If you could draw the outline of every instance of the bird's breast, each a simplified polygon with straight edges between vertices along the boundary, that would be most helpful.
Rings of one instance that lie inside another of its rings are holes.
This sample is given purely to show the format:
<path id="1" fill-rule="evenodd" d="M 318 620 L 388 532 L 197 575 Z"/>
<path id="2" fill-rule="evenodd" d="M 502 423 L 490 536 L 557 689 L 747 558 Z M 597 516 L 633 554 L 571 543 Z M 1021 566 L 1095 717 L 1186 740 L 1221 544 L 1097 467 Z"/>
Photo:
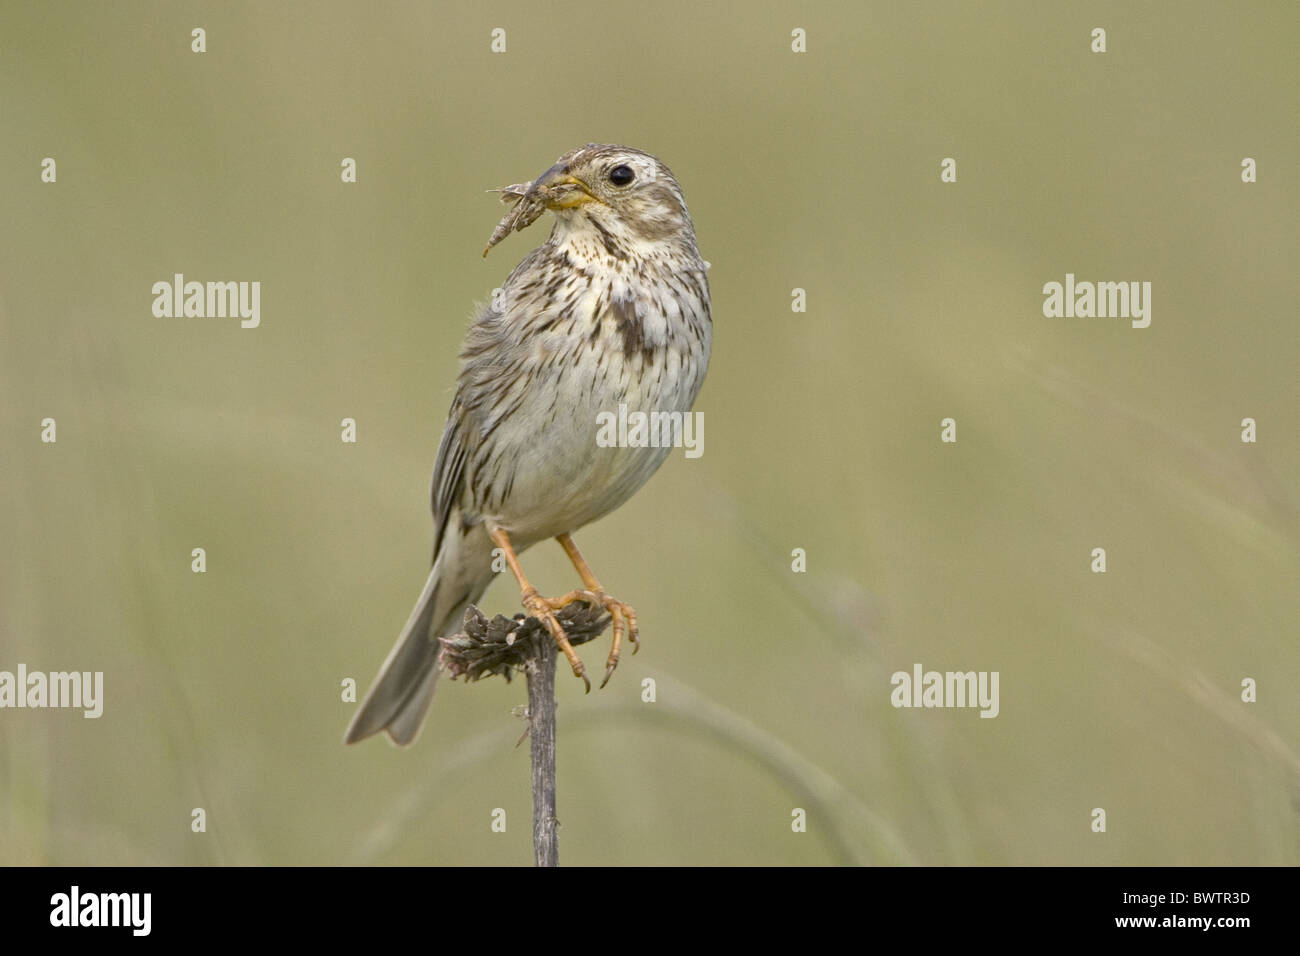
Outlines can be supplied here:
<path id="1" fill-rule="evenodd" d="M 633 440 L 617 425 L 642 415 L 677 416 L 688 414 L 701 386 L 708 362 L 711 332 L 707 287 L 701 266 L 697 275 L 629 263 L 581 262 L 572 257 L 563 274 L 532 307 L 519 300 L 515 328 L 521 332 L 519 346 L 529 355 L 524 369 L 532 399 L 519 404 L 500 438 L 514 446 L 506 452 L 514 462 L 509 496 L 497 501 L 499 522 L 524 537 L 539 538 L 573 530 L 618 507 L 652 475 L 672 449 Z"/>

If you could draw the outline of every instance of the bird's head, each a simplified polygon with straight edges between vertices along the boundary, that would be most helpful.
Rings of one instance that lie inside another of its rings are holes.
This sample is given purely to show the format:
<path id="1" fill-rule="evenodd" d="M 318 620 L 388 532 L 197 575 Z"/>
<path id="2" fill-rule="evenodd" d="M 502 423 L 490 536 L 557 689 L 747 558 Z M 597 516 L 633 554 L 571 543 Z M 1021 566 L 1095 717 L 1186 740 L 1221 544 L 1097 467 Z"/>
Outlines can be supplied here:
<path id="1" fill-rule="evenodd" d="M 525 228 L 545 210 L 553 211 L 557 219 L 556 234 L 562 237 L 575 233 L 592 238 L 614 254 L 624 254 L 665 242 L 694 242 L 693 227 L 681 189 L 667 166 L 652 155 L 627 146 L 591 144 L 570 151 L 530 183 L 504 188 L 503 197 L 519 199 L 515 209 L 504 219 L 489 242 L 488 250 L 512 231 Z"/>

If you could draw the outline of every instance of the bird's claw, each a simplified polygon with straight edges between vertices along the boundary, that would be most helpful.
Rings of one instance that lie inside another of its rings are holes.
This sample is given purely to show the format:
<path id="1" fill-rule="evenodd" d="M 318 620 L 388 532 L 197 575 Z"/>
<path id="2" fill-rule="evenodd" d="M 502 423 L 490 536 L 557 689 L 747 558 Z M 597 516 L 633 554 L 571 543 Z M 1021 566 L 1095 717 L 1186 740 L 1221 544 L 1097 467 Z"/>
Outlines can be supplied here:
<path id="1" fill-rule="evenodd" d="M 554 639 L 570 665 L 575 676 L 584 680 L 585 692 L 590 693 L 591 683 L 585 672 L 585 666 L 574 650 L 566 632 L 554 614 L 554 610 L 567 605 L 567 600 L 557 605 L 556 600 L 543 597 L 533 589 L 522 595 L 521 602 L 526 612 L 543 624 Z"/>
<path id="2" fill-rule="evenodd" d="M 543 624 L 552 635 L 568 661 L 575 675 L 583 680 L 588 693 L 592 686 L 585 672 L 585 667 L 573 648 L 563 627 L 553 613 L 575 601 L 582 601 L 593 607 L 601 607 L 610 613 L 613 630 L 613 638 L 606 669 L 600 688 L 605 687 L 618 665 L 625 634 L 635 653 L 639 650 L 639 633 L 636 614 L 631 606 L 600 590 L 576 589 L 556 598 L 545 598 L 534 590 L 524 593 L 522 603 L 527 613 Z"/>

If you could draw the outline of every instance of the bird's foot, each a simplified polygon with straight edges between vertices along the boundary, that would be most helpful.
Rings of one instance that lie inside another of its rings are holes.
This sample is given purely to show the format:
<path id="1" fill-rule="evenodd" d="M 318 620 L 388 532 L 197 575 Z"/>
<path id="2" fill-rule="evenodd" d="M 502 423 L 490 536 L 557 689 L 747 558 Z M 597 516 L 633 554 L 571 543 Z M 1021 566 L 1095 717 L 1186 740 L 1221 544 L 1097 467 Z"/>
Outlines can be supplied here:
<path id="1" fill-rule="evenodd" d="M 613 636 L 605 674 L 600 685 L 601 689 L 607 684 L 618 664 L 625 635 L 633 647 L 633 654 L 639 649 L 639 636 L 636 613 L 631 606 L 600 590 L 576 589 L 556 598 L 545 598 L 534 590 L 524 593 L 522 603 L 527 612 L 541 622 L 552 635 L 571 666 L 575 675 L 581 678 L 589 692 L 591 684 L 585 674 L 585 668 L 554 613 L 575 601 L 581 601 L 593 607 L 598 606 L 609 612 L 613 626 Z"/>
<path id="2" fill-rule="evenodd" d="M 528 615 L 536 619 L 545 626 L 570 665 L 575 676 L 583 680 L 587 692 L 590 692 L 590 682 L 585 673 L 585 666 L 574 649 L 566 633 L 553 612 L 567 605 L 570 601 L 563 598 L 555 599 L 543 597 L 534 589 L 530 588 L 522 592 L 521 603 Z"/>

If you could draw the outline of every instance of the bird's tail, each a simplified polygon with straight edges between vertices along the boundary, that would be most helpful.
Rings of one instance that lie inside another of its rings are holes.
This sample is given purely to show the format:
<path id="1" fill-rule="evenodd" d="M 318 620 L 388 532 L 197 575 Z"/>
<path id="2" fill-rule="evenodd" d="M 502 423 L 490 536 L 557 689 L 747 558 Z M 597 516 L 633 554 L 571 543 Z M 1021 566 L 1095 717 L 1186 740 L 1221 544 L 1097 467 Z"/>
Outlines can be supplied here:
<path id="1" fill-rule="evenodd" d="M 459 630 L 467 606 L 478 599 L 491 581 L 490 556 L 492 546 L 482 526 L 464 531 L 449 528 L 422 592 L 410 616 L 345 734 L 345 744 L 356 742 L 384 730 L 396 745 L 407 746 L 415 740 L 425 720 L 438 678 L 439 639 Z"/>

